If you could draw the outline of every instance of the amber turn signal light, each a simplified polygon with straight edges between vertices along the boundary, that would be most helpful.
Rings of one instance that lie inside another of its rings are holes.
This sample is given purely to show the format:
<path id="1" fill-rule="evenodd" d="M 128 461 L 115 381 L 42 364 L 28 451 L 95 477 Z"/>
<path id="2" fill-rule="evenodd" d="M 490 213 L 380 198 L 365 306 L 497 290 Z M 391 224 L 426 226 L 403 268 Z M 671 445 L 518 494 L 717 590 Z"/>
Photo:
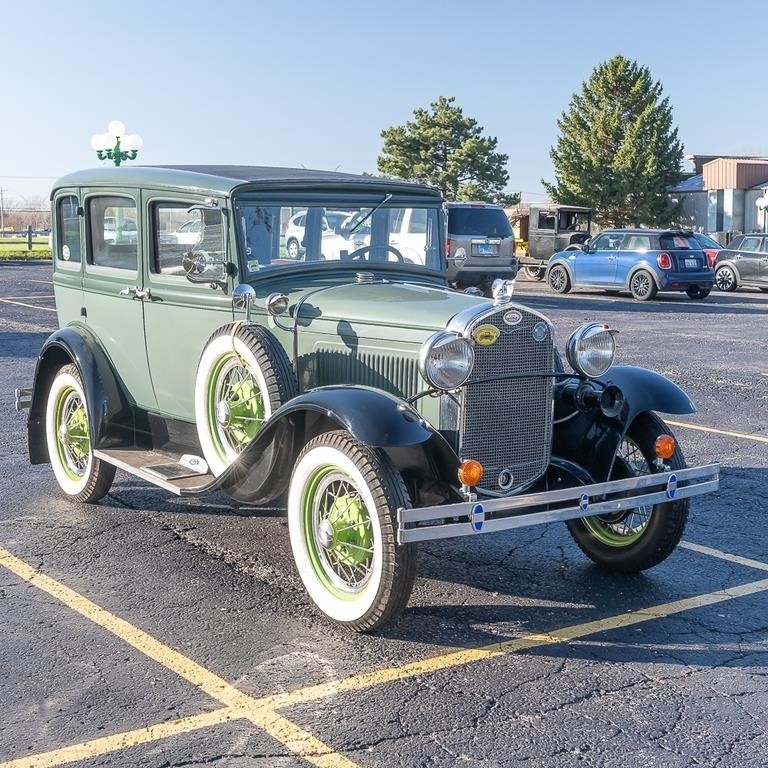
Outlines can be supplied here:
<path id="1" fill-rule="evenodd" d="M 458 477 L 461 484 L 471 487 L 477 486 L 482 480 L 484 473 L 484 469 L 481 463 L 473 459 L 468 459 L 461 463 L 458 470 Z"/>
<path id="2" fill-rule="evenodd" d="M 656 438 L 654 445 L 655 454 L 659 458 L 664 460 L 669 459 L 674 455 L 676 448 L 676 441 L 674 437 L 667 434 L 663 434 Z"/>

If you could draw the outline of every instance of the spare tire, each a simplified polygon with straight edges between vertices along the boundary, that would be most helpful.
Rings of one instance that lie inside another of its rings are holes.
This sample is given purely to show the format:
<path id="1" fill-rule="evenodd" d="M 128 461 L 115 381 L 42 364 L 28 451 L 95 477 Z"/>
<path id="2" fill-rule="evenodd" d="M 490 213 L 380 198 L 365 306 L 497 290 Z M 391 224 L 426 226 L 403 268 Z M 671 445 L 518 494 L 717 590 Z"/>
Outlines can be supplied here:
<path id="1" fill-rule="evenodd" d="M 207 342 L 198 365 L 195 386 L 195 415 L 198 435 L 204 457 L 212 473 L 218 476 L 236 459 L 245 447 L 258 433 L 275 410 L 298 394 L 297 380 L 286 352 L 274 336 L 263 326 L 239 323 L 232 323 L 217 330 Z"/>

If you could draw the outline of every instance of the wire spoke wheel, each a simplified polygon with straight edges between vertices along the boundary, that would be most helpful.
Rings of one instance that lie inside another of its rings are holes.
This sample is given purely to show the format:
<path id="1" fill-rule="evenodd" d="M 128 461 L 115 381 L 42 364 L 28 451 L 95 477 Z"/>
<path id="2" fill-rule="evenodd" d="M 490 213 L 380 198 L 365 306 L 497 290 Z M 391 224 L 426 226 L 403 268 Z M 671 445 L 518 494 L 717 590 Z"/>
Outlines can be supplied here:
<path id="1" fill-rule="evenodd" d="M 653 505 L 646 505 L 614 514 L 585 518 L 583 522 L 590 532 L 600 541 L 609 546 L 624 547 L 638 540 L 646 529 L 653 512 Z M 637 476 L 649 474 L 652 470 L 639 447 L 629 435 L 622 441 L 615 460 L 621 463 L 625 469 L 621 474 L 627 476 Z"/>
<path id="2" fill-rule="evenodd" d="M 372 522 L 364 501 L 352 479 L 333 467 L 318 470 L 310 482 L 310 486 L 304 501 L 305 528 L 311 555 L 320 579 L 326 581 L 327 586 L 341 596 L 347 593 L 359 593 L 371 577 L 374 555 Z"/>
<path id="3" fill-rule="evenodd" d="M 383 453 L 359 443 L 346 431 L 323 433 L 309 441 L 295 463 L 288 496 L 288 520 L 291 546 L 300 578 L 315 605 L 334 622 L 358 631 L 368 631 L 381 626 L 395 617 L 406 604 L 415 578 L 415 546 L 396 544 L 397 510 L 411 505 L 401 476 Z"/>
<path id="4" fill-rule="evenodd" d="M 48 456 L 56 479 L 62 490 L 76 501 L 91 503 L 98 501 L 108 492 L 114 478 L 115 468 L 94 456 L 92 450 L 92 435 L 86 399 L 78 369 L 72 364 L 61 367 L 54 377 L 49 390 L 45 413 L 46 441 Z"/>
<path id="5" fill-rule="evenodd" d="M 220 368 L 211 379 L 212 386 L 208 405 L 211 423 L 215 425 L 216 435 L 223 454 L 231 453 L 239 454 L 260 430 L 265 420 L 265 397 L 255 376 L 234 354 L 220 362 Z"/>
<path id="6" fill-rule="evenodd" d="M 671 554 L 681 538 L 688 517 L 688 499 L 682 499 L 644 505 L 612 513 L 567 521 L 568 529 L 581 550 L 597 564 L 609 570 L 620 573 L 637 573 L 658 564 Z M 655 443 L 659 436 L 672 434 L 666 424 L 653 413 L 646 412 L 638 416 L 632 423 L 617 449 L 610 479 L 615 480 L 632 478 L 666 470 L 656 464 Z M 678 445 L 672 457 L 666 460 L 666 467 L 673 470 L 685 468 L 685 462 Z"/>

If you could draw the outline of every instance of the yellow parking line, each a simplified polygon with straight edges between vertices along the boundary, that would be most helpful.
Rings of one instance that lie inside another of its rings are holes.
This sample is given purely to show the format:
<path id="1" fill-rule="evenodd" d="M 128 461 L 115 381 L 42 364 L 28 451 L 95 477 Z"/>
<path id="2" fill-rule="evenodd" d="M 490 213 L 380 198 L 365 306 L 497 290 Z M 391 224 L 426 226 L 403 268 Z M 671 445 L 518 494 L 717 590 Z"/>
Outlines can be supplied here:
<path id="1" fill-rule="evenodd" d="M 752 568 L 768 571 L 768 563 L 763 562 L 724 552 L 712 548 L 686 541 L 679 542 L 680 547 L 702 554 L 721 559 Z"/>
<path id="2" fill-rule="evenodd" d="M 263 700 L 271 707 L 281 708 L 309 702 L 341 693 L 360 690 L 387 683 L 403 680 L 543 646 L 562 643 L 597 633 L 626 627 L 753 594 L 768 591 L 768 578 L 731 588 L 641 609 L 637 611 L 566 627 L 543 634 L 535 634 L 474 649 L 467 649 L 425 659 L 400 666 L 362 674 L 269 697 Z"/>
<path id="3" fill-rule="evenodd" d="M 255 725 L 264 729 L 301 757 L 322 768 L 354 768 L 354 764 L 308 733 L 268 709 L 264 699 L 256 699 L 240 691 L 225 680 L 124 620 L 117 617 L 71 589 L 38 571 L 0 546 L 0 564 L 25 581 L 54 597 L 71 609 L 110 632 L 148 657 L 156 661 L 216 700 L 237 711 L 237 715 L 248 719 Z"/>
<path id="4" fill-rule="evenodd" d="M 184 725 L 190 729 L 205 727 L 207 721 L 244 718 L 263 730 L 294 753 L 320 768 L 357 768 L 354 763 L 278 713 L 276 709 L 297 705 L 347 692 L 357 691 L 384 684 L 399 681 L 543 646 L 564 643 L 598 633 L 619 629 L 741 597 L 768 591 L 768 578 L 607 618 L 564 627 L 548 633 L 538 633 L 477 648 L 464 649 L 393 667 L 257 699 L 241 692 L 219 677 L 125 621 L 116 617 L 62 584 L 42 574 L 1 547 L 0 564 L 27 582 L 41 589 L 182 677 L 227 706 L 212 713 L 87 742 L 89 750 L 100 748 L 106 752 L 153 740 L 149 733 L 158 734 L 153 738 L 163 738 Z M 693 551 L 766 570 L 768 565 L 684 541 L 683 546 Z M 0 764 L 0 768 L 31 768 L 35 766 L 53 766 L 76 759 L 60 759 L 56 761 L 49 757 L 49 762 L 13 762 Z M 66 756 L 66 750 L 84 749 L 83 744 L 45 754 Z"/>
<path id="5" fill-rule="evenodd" d="M 672 425 L 700 431 L 710 433 L 756 441 L 766 443 L 768 443 L 768 437 L 755 435 L 750 435 L 738 432 L 722 430 L 673 420 L 665 419 L 665 423 Z"/>
<path id="6" fill-rule="evenodd" d="M 18 301 L 13 301 L 6 299 L 1 299 L 0 297 L 0 302 L 15 305 L 36 309 L 52 312 L 56 312 L 56 308 L 50 308 L 37 306 L 22 302 Z"/>
<path id="7" fill-rule="evenodd" d="M 38 754 L 0 763 L 0 768 L 49 768 L 95 757 L 158 740 L 227 722 L 238 718 L 233 708 L 225 707 L 208 713 L 191 716 L 97 739 Z"/>

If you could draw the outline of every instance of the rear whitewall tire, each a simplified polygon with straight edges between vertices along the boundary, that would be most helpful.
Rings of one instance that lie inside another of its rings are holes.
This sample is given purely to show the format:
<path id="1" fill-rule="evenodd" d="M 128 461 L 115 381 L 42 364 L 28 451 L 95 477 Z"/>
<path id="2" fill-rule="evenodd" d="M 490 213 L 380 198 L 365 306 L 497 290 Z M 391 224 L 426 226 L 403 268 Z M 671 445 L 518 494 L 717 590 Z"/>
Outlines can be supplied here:
<path id="1" fill-rule="evenodd" d="M 62 367 L 56 373 L 49 389 L 46 403 L 45 422 L 46 443 L 49 458 L 55 478 L 63 492 L 74 500 L 86 503 L 95 503 L 110 491 L 116 468 L 93 456 L 92 439 L 87 412 L 86 398 L 76 366 L 71 364 Z"/>

